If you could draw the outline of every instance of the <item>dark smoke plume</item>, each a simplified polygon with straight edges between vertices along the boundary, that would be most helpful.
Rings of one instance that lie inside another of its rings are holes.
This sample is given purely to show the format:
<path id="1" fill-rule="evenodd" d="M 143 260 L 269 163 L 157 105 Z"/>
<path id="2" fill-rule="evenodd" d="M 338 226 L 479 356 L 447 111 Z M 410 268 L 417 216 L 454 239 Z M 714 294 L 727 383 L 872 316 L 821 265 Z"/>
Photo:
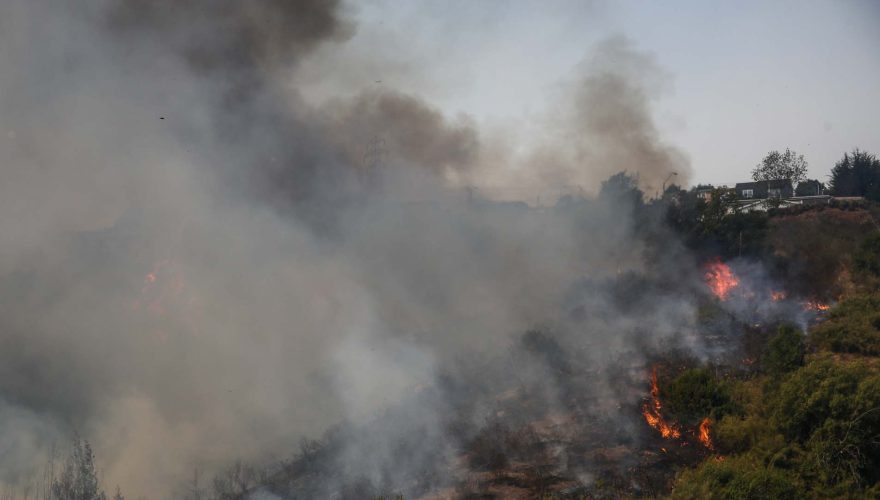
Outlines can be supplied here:
<path id="1" fill-rule="evenodd" d="M 383 422 L 374 433 L 343 433 L 334 462 L 347 477 L 361 477 L 375 487 L 400 484 L 455 455 L 457 443 L 474 439 L 496 411 L 495 394 L 525 386 L 543 408 L 567 408 L 570 393 L 590 395 L 594 412 L 611 420 L 638 394 L 622 395 L 610 365 L 623 358 L 636 367 L 650 350 L 672 338 L 700 353 L 693 335 L 694 305 L 680 291 L 658 294 L 635 312 L 620 297 L 620 275 L 654 273 L 637 209 L 621 200 L 601 197 L 546 211 L 481 199 L 492 185 L 522 178 L 537 190 L 562 183 L 597 188 L 607 175 L 626 168 L 646 186 L 655 186 L 673 169 L 686 176 L 684 157 L 658 138 L 649 113 L 654 64 L 620 39 L 607 42 L 588 60 L 561 113 L 526 161 L 508 156 L 467 117 L 446 117 L 410 89 L 358 89 L 323 104 L 307 103 L 289 83 L 299 63 L 320 48 L 344 42 L 354 28 L 343 4 L 321 1 L 85 1 L 79 2 L 11 0 L 0 5 L 0 341 L 0 424 L 10 441 L 0 459 L 0 483 L 21 484 L 33 480 L 52 445 L 78 433 L 92 442 L 108 482 L 130 495 L 170 496 L 195 469 L 217 471 L 233 461 L 285 457 L 302 437 L 317 436 L 338 422 Z M 594 371 L 572 386 L 545 360 L 576 352 L 563 366 L 588 366 Z M 551 325 L 558 348 L 541 336 L 518 340 L 532 326 Z M 328 480 L 316 494 L 339 492 L 341 485 Z M 512 369 L 500 354 L 510 350 L 520 362 Z M 530 171 L 504 172 L 507 160 Z M 454 433 L 447 426 L 452 415 L 460 426 Z M 621 433 L 639 435 L 630 421 Z"/>

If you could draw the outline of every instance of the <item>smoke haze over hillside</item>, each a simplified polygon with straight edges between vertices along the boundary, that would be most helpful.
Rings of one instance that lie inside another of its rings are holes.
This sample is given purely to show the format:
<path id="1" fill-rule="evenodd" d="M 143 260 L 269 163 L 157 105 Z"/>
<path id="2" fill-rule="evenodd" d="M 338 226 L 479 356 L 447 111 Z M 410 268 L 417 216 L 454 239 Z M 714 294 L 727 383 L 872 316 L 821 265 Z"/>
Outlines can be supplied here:
<path id="1" fill-rule="evenodd" d="M 418 464 L 454 452 L 441 422 L 453 403 L 431 392 L 440 375 L 506 389 L 506 383 L 461 367 L 473 358 L 495 359 L 533 325 L 549 325 L 581 363 L 605 368 L 625 352 L 637 356 L 672 340 L 702 353 L 693 331 L 694 306 L 681 292 L 700 280 L 669 252 L 666 264 L 649 266 L 644 229 L 626 199 L 601 195 L 572 210 L 528 211 L 520 205 L 488 204 L 483 197 L 511 198 L 505 186 L 529 187 L 514 199 L 526 200 L 573 185 L 595 194 L 608 176 L 626 169 L 651 193 L 673 172 L 685 183 L 690 172 L 686 155 L 660 138 L 650 110 L 664 77 L 651 58 L 621 36 L 584 49 L 585 59 L 547 120 L 546 136 L 534 150 L 514 153 L 493 133 L 482 132 L 469 116 L 447 116 L 412 89 L 369 83 L 321 103 L 306 102 L 292 83 L 300 63 L 345 43 L 358 26 L 346 5 L 320 1 L 38 2 L 11 0 L 0 8 L 0 275 L 0 483 L 23 483 L 43 465 L 50 448 L 77 433 L 93 442 L 108 484 L 119 484 L 127 495 L 171 496 L 194 468 L 213 470 L 237 459 L 281 458 L 303 437 L 315 436 L 341 421 L 365 423 L 393 404 L 402 408 L 371 439 L 353 437 L 341 459 L 346 471 L 375 480 L 400 463 Z M 619 276 L 635 272 L 678 282 L 679 289 L 657 290 L 642 308 L 628 308 L 610 284 Z M 539 362 L 525 361 L 520 374 L 522 384 L 541 387 L 549 406 L 557 404 L 564 386 Z M 598 375 L 583 390 L 598 394 L 596 411 L 610 416 L 620 411 L 612 380 Z M 404 459 L 389 444 L 417 429 L 421 445 Z M 481 426 L 491 405 L 473 407 L 473 426 Z"/>

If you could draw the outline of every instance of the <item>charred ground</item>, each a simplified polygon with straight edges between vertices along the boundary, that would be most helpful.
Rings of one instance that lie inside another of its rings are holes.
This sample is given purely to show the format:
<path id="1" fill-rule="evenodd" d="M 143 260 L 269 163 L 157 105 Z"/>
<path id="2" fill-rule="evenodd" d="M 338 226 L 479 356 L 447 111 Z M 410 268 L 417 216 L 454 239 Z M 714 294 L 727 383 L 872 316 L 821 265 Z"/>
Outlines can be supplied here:
<path id="1" fill-rule="evenodd" d="M 597 315 L 584 300 L 599 289 L 609 294 L 617 312 L 650 309 L 659 289 L 674 288 L 699 303 L 697 329 L 704 351 L 697 354 L 682 341 L 659 347 L 641 339 L 650 338 L 651 325 L 637 325 L 627 332 L 609 331 L 607 335 L 629 335 L 636 347 L 599 366 L 588 363 L 590 342 L 572 342 L 573 334 L 548 325 L 530 330 L 488 360 L 472 360 L 440 376 L 436 385 L 416 391 L 408 401 L 363 426 L 342 424 L 317 441 L 304 441 L 298 454 L 235 485 L 234 481 L 215 482 L 215 495 L 231 499 L 262 491 L 288 499 L 328 495 L 339 498 L 389 497 L 429 498 L 601 498 L 673 496 L 679 498 L 797 497 L 806 493 L 867 496 L 876 493 L 880 422 L 875 415 L 880 403 L 876 357 L 876 324 L 859 318 L 873 314 L 876 276 L 864 269 L 877 259 L 870 242 L 877 238 L 873 205 L 852 205 L 778 211 L 767 214 L 725 214 L 718 222 L 706 219 L 707 206 L 698 204 L 693 227 L 679 232 L 696 256 L 692 262 L 639 273 L 622 273 L 609 285 L 583 280 L 570 294 L 566 313 L 573 321 L 567 328 L 576 332 L 578 321 Z M 339 462 L 349 443 L 369 435 L 388 435 L 381 427 L 411 421 L 411 427 L 394 430 L 400 442 L 374 445 L 396 447 L 395 456 L 419 460 L 418 474 L 402 478 L 389 469 L 380 475 L 385 481 L 353 476 Z M 446 401 L 441 424 L 454 445 L 448 450 L 423 450 L 418 435 L 427 431 L 405 413 L 410 406 L 429 406 Z M 736 283 L 729 293 L 742 297 L 719 297 L 709 285 L 697 290 L 687 285 L 687 264 L 711 280 L 704 255 L 730 259 Z M 790 430 L 799 417 L 798 398 L 809 398 L 806 380 L 814 384 L 841 383 L 855 390 L 852 401 L 813 401 L 812 414 L 797 432 Z M 661 213 L 675 217 L 687 192 L 635 206 L 643 222 Z M 523 373 L 536 368 L 551 377 L 554 395 Z M 645 414 L 653 406 L 674 431 L 664 436 Z M 743 254 L 735 230 L 746 234 L 750 245 Z M 760 279 L 750 275 L 757 263 L 766 266 Z M 596 380 L 608 381 L 606 393 L 597 389 Z M 841 301 L 829 311 L 813 306 Z M 657 228 L 644 222 L 647 240 Z M 763 302 L 779 303 L 776 309 L 764 307 Z"/>

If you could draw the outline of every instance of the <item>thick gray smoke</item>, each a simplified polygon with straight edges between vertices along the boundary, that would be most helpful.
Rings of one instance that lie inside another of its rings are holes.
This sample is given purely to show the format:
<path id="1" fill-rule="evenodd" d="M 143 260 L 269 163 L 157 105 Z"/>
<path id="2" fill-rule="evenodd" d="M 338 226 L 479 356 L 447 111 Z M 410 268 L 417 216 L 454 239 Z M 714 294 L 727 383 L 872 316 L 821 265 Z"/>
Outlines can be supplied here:
<path id="1" fill-rule="evenodd" d="M 503 175 L 494 163 L 505 160 L 466 117 L 449 118 L 409 92 L 362 90 L 319 105 L 307 104 L 288 83 L 299 62 L 321 45 L 343 43 L 355 25 L 339 4 L 322 1 L 85 1 L 81 2 L 10 0 L 0 6 L 0 317 L 0 483 L 19 486 L 36 480 L 49 449 L 77 432 L 94 443 L 107 485 L 119 484 L 127 495 L 170 496 L 195 468 L 213 470 L 235 459 L 283 458 L 302 437 L 315 436 L 338 421 L 367 421 L 389 406 L 401 405 L 405 427 L 390 419 L 380 434 L 350 438 L 341 470 L 377 482 L 400 457 L 394 433 L 418 429 L 423 447 L 407 455 L 412 465 L 454 453 L 440 423 L 452 403 L 441 397 L 408 405 L 415 390 L 430 394 L 440 372 L 467 379 L 456 363 L 471 356 L 494 356 L 533 324 L 558 324 L 565 347 L 582 353 L 583 362 L 604 366 L 613 358 L 676 337 L 687 339 L 693 322 L 693 307 L 679 296 L 658 294 L 650 306 L 627 312 L 605 284 L 629 272 L 645 272 L 645 242 L 635 236 L 635 217 L 619 199 L 600 199 L 567 211 L 530 211 L 520 205 L 495 205 L 468 197 L 462 186 Z M 651 62 L 617 39 L 597 47 L 548 146 L 531 155 L 522 178 L 593 186 L 613 172 L 630 169 L 647 186 L 655 186 L 672 171 L 687 174 L 682 154 L 659 142 L 650 116 L 643 72 L 654 72 Z M 548 405 L 558 404 L 562 387 L 539 365 L 521 372 L 522 383 L 544 387 Z M 617 412 L 611 381 L 598 375 L 592 385 L 602 408 Z M 487 410 L 476 405 L 472 424 L 479 427 Z M 653 325 L 650 336 L 638 334 L 643 323 Z"/>
<path id="2" fill-rule="evenodd" d="M 639 51 L 625 37 L 617 36 L 601 41 L 575 69 L 571 78 L 562 85 L 562 92 L 541 121 L 539 131 L 530 143 L 531 147 L 514 155 L 510 153 L 511 144 L 488 144 L 482 168 L 474 173 L 474 178 L 503 192 L 512 187 L 519 188 L 520 196 L 543 192 L 548 193 L 596 192 L 601 181 L 618 172 L 625 171 L 637 177 L 641 188 L 652 195 L 660 192 L 664 179 L 686 186 L 691 174 L 691 168 L 685 153 L 662 140 L 655 124 L 650 104 L 660 96 L 668 77 L 662 72 L 650 55 Z M 522 191 L 524 186 L 532 186 L 531 190 Z"/>

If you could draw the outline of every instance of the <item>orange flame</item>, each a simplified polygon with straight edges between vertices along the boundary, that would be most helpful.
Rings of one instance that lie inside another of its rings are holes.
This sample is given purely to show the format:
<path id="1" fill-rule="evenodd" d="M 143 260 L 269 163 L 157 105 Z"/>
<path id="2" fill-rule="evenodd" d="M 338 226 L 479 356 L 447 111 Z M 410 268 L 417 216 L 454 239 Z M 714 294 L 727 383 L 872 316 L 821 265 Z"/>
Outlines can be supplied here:
<path id="1" fill-rule="evenodd" d="M 820 312 L 829 310 L 831 306 L 827 304 L 816 301 L 807 301 L 803 303 L 803 307 L 805 311 L 813 311 Z"/>
<path id="2" fill-rule="evenodd" d="M 674 438 L 679 438 L 681 433 L 674 423 L 668 423 L 662 418 L 661 411 L 662 406 L 659 397 L 659 389 L 657 377 L 656 367 L 653 366 L 651 376 L 651 401 L 644 404 L 643 409 L 643 415 L 648 425 L 658 430 L 663 438 L 669 439 Z"/>
<path id="3" fill-rule="evenodd" d="M 786 299 L 787 295 L 785 291 L 771 291 L 770 293 L 772 301 L 777 302 Z"/>
<path id="4" fill-rule="evenodd" d="M 707 417 L 701 421 L 699 428 L 699 440 L 707 449 L 712 450 L 714 449 L 710 434 L 710 429 L 711 423 L 710 419 Z"/>
<path id="5" fill-rule="evenodd" d="M 704 279 L 713 294 L 721 300 L 726 300 L 730 292 L 739 285 L 739 280 L 727 265 L 717 259 L 706 264 L 704 268 Z"/>
<path id="6" fill-rule="evenodd" d="M 134 310 L 145 310 L 157 321 L 161 323 L 171 321 L 187 326 L 192 333 L 199 333 L 194 323 L 200 312 L 200 305 L 197 298 L 187 286 L 181 271 L 172 259 L 166 259 L 156 263 L 150 272 L 146 274 L 141 290 L 141 296 L 133 304 Z M 154 332 L 158 338 L 164 340 L 168 337 L 163 327 Z"/>

